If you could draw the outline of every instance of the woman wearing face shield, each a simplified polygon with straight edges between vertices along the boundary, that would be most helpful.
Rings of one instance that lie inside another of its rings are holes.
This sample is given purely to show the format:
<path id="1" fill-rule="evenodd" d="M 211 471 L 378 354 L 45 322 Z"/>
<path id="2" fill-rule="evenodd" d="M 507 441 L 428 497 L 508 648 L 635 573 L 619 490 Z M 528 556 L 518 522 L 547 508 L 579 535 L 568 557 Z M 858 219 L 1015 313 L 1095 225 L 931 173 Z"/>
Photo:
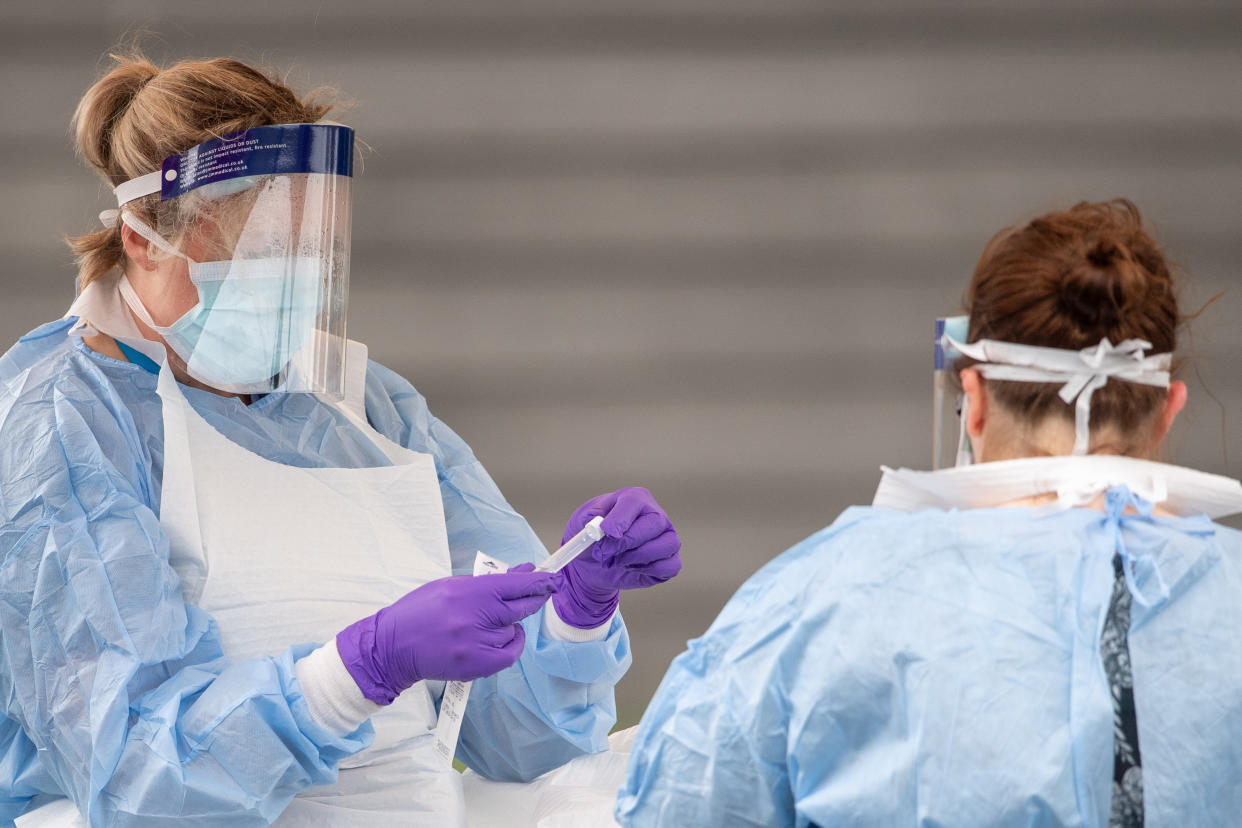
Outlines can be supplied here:
<path id="1" fill-rule="evenodd" d="M 1242 798 L 1242 535 L 1211 520 L 1242 510 L 1239 482 L 1155 462 L 1168 429 L 1186 401 L 1186 387 L 1169 377 L 1180 318 L 1170 269 L 1132 204 L 1123 200 L 1077 206 L 998 233 L 980 257 L 970 287 L 968 329 L 942 346 L 957 349 L 971 465 L 932 472 L 886 469 L 872 507 L 848 509 L 835 523 L 779 556 L 742 586 L 708 631 L 674 661 L 640 726 L 616 812 L 624 826 L 1111 826 L 1214 826 L 1236 824 Z"/>
<path id="2" fill-rule="evenodd" d="M 453 755 L 488 779 L 526 780 L 576 757 L 603 750 L 615 716 L 613 687 L 630 663 L 628 637 L 617 609 L 620 591 L 666 581 L 680 569 L 678 535 L 646 489 L 626 489 L 591 499 L 572 513 L 567 539 L 597 517 L 600 540 L 559 573 L 532 571 L 547 553 L 460 438 L 431 414 L 421 394 L 345 337 L 353 131 L 322 120 L 328 108 L 229 58 L 180 63 L 162 71 L 139 57 L 125 57 L 87 92 L 75 116 L 78 150 L 114 189 L 118 206 L 102 213 L 105 229 L 70 240 L 79 260 L 79 295 L 65 319 L 35 328 L 0 360 L 0 678 L 5 706 L 0 724 L 0 823 L 120 825 L 460 826 L 463 800 Z M 474 681 L 463 710 L 441 702 L 446 682 Z M 437 708 L 459 731 L 437 731 Z"/>

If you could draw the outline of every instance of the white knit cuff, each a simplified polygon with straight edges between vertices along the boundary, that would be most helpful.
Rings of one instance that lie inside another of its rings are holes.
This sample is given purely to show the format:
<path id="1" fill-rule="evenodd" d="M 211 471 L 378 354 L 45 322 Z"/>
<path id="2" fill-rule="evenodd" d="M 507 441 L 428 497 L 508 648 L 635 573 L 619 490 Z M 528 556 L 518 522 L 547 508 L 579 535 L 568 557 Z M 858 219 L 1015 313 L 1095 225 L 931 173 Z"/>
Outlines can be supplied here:
<path id="1" fill-rule="evenodd" d="M 314 722 L 338 736 L 344 736 L 355 730 L 382 707 L 365 697 L 345 666 L 333 638 L 295 663 L 295 672 Z"/>
<path id="2" fill-rule="evenodd" d="M 546 603 L 543 614 L 542 635 L 551 640 L 576 643 L 596 641 L 606 638 L 610 627 L 615 616 L 615 612 L 603 623 L 599 627 L 585 629 L 573 626 L 562 619 L 556 612 L 553 602 L 550 598 Z"/>

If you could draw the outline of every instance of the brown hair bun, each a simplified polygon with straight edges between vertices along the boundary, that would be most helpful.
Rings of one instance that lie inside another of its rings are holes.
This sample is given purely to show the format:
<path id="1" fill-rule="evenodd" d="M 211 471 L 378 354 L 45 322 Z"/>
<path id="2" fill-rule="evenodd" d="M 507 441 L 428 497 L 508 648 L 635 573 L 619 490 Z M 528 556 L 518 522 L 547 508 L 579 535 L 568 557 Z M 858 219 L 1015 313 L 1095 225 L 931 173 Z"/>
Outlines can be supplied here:
<path id="1" fill-rule="evenodd" d="M 1071 322 L 1085 333 L 1116 330 L 1129 309 L 1141 306 L 1149 291 L 1149 275 L 1131 259 L 1125 242 L 1111 237 L 1103 237 L 1086 243 L 1081 262 L 1064 271 L 1059 291 L 1061 310 Z"/>
<path id="2" fill-rule="evenodd" d="M 1094 346 L 1107 337 L 1114 345 L 1132 338 L 1152 342 L 1152 353 L 1174 352 L 1179 318 L 1173 274 L 1158 244 L 1145 230 L 1138 208 L 1126 199 L 1094 203 L 1080 202 L 1069 209 L 1041 216 L 1024 226 L 1004 229 L 991 239 L 977 264 L 967 297 L 970 322 L 969 340 L 989 339 L 1075 351 Z M 1093 396 L 1092 423 L 1111 422 L 1130 429 L 1151 416 L 1166 395 L 1163 390 L 1115 380 Z M 1057 384 L 988 382 L 996 400 L 1016 414 L 1032 420 L 1053 413 L 1072 418 L 1074 412 L 1059 399 Z"/>

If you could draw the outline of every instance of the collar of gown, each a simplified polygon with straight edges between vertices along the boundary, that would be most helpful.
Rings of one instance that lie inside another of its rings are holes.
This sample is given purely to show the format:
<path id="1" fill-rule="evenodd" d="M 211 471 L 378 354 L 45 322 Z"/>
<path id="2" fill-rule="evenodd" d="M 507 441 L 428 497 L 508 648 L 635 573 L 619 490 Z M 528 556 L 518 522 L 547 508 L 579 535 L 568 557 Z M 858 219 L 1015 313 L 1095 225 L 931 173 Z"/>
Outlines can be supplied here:
<path id="1" fill-rule="evenodd" d="M 118 274 L 112 273 L 90 283 L 81 290 L 63 318 L 77 318 L 69 332 L 70 336 L 83 337 L 99 333 L 111 336 L 131 361 L 156 374 L 168 359 L 163 345 L 144 338 L 120 295 Z M 361 343 L 346 339 L 347 369 L 344 400 L 330 402 L 369 435 L 372 431 L 367 423 L 365 407 L 365 390 L 368 367 L 368 349 Z M 386 441 L 380 448 L 394 462 L 398 462 L 402 456 L 399 446 L 395 451 Z M 135 351 L 140 356 L 136 357 L 129 351 Z"/>
<path id="2" fill-rule="evenodd" d="M 1242 512 L 1242 484 L 1231 478 L 1153 461 L 1106 455 L 1027 458 L 984 463 L 935 471 L 885 468 L 872 505 L 904 511 L 927 509 L 969 509 L 1001 506 L 1015 500 L 1049 494 L 1057 495 L 1052 508 L 1069 508 L 1088 504 L 1102 493 L 1122 485 L 1139 498 L 1179 516 L 1205 515 L 1215 519 Z"/>

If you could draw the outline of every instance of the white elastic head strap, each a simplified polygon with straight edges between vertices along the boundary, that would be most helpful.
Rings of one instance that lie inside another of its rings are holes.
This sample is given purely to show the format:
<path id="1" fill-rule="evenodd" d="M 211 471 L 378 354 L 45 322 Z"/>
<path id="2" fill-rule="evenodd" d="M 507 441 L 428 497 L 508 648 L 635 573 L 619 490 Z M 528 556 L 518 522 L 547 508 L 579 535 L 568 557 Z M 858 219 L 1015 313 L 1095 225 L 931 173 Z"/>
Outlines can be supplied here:
<path id="1" fill-rule="evenodd" d="M 1077 351 L 1033 346 L 984 339 L 967 345 L 945 335 L 945 344 L 980 363 L 975 367 L 988 379 L 1025 382 L 1064 382 L 1059 395 L 1066 404 L 1076 403 L 1074 455 L 1087 455 L 1090 433 L 1090 404 L 1093 393 L 1112 379 L 1166 388 L 1170 385 L 1171 352 L 1146 357 L 1145 352 L 1153 347 L 1150 342 L 1131 338 L 1114 347 L 1106 337 L 1098 345 Z"/>
<path id="2" fill-rule="evenodd" d="M 161 191 L 161 183 L 162 173 L 158 170 L 122 183 L 113 189 L 119 208 L 102 211 L 98 216 L 105 227 L 115 227 L 120 216 L 120 208 L 132 201 Z"/>

